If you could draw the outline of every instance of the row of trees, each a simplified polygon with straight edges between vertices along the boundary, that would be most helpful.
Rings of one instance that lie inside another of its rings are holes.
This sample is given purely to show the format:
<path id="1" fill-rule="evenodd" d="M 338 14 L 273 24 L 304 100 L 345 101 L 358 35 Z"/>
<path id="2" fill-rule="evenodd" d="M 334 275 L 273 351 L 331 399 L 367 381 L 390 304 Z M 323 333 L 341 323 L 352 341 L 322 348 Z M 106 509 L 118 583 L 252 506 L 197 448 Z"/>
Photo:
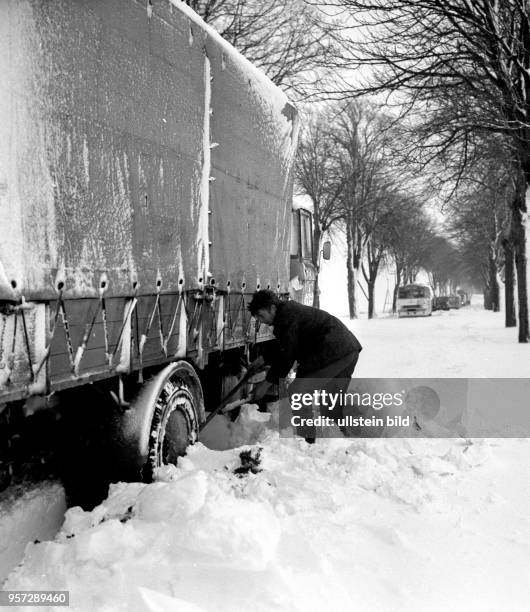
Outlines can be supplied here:
<path id="1" fill-rule="evenodd" d="M 513 173 L 510 157 L 490 139 L 480 150 L 480 154 L 469 165 L 462 177 L 450 208 L 450 229 L 462 252 L 467 272 L 481 279 L 481 284 L 484 288 L 485 307 L 495 311 L 500 309 L 499 275 L 504 282 L 505 320 L 507 327 L 515 327 L 517 323 L 515 297 L 514 247 L 511 239 L 513 202 L 523 187 L 518 181 L 522 180 L 521 174 Z"/>
<path id="2" fill-rule="evenodd" d="M 298 174 L 301 187 L 316 201 L 317 235 L 338 224 L 346 233 L 348 248 L 348 283 L 350 290 L 350 315 L 357 315 L 353 288 L 362 273 L 370 287 L 381 263 L 391 253 L 399 278 L 412 278 L 410 270 L 428 266 L 432 284 L 447 282 L 448 270 L 461 279 L 482 279 L 487 306 L 498 309 L 497 273 L 505 280 L 507 324 L 518 323 L 520 342 L 530 341 L 526 269 L 525 194 L 530 184 L 530 0 L 288 0 L 186 0 L 190 6 L 289 93 L 300 108 L 305 100 L 339 98 L 344 102 L 329 108 L 303 123 L 309 126 L 302 146 Z M 421 204 L 434 192 L 450 216 L 450 239 L 437 235 Z M 383 93 L 388 96 L 384 103 L 400 116 L 398 123 L 380 111 L 350 103 L 354 97 Z M 431 177 L 431 194 L 422 193 L 403 169 L 412 167 Z M 409 233 L 401 248 L 391 245 L 396 236 L 403 237 Z M 517 291 L 517 316 L 515 320 L 514 287 Z M 406 245 L 414 245 L 413 253 L 405 253 Z M 369 74 L 360 84 L 358 74 Z M 316 157 L 322 164 L 316 173 Z M 356 84 L 348 85 L 352 74 Z"/>
<path id="3" fill-rule="evenodd" d="M 335 92 L 344 89 L 339 72 L 348 65 L 349 59 L 344 53 L 342 26 L 317 6 L 302 0 L 185 0 L 188 5 L 254 64 L 262 69 L 275 84 L 282 87 L 297 103 L 329 96 L 330 92 Z"/>
<path id="4" fill-rule="evenodd" d="M 511 271 L 515 265 L 519 342 L 530 341 L 528 313 L 526 243 L 526 193 L 530 185 L 530 0 L 392 0 L 335 0 L 318 4 L 335 10 L 338 5 L 350 13 L 352 22 L 361 29 L 362 35 L 349 37 L 344 54 L 359 65 L 372 66 L 371 76 L 362 87 L 356 87 L 354 95 L 387 92 L 409 118 L 411 150 L 420 164 L 427 165 L 435 160 L 443 170 L 443 181 L 454 183 L 454 190 L 460 189 L 460 195 L 455 201 L 462 211 L 455 211 L 455 218 L 477 214 L 478 190 L 491 226 L 482 232 L 481 248 L 487 247 L 489 257 L 495 264 L 489 272 L 491 301 L 495 307 L 494 269 L 502 265 L 509 285 Z M 493 150 L 495 163 L 501 164 L 507 176 L 501 192 L 484 170 Z M 468 233 L 463 245 L 466 250 L 477 237 Z M 502 264 L 493 245 L 499 242 L 502 246 Z M 484 187 L 474 190 L 469 186 L 473 182 Z"/>
<path id="5" fill-rule="evenodd" d="M 367 285 L 368 311 L 369 319 L 374 316 L 374 294 L 376 279 L 383 265 L 388 266 L 392 263 L 395 269 L 394 308 L 398 285 L 413 281 L 421 267 L 429 272 L 433 289 L 440 291 L 448 285 L 457 283 L 457 272 L 461 269 L 458 250 L 437 231 L 423 204 L 427 197 L 415 183 L 413 175 L 406 171 L 400 146 L 400 130 L 394 119 L 382 112 L 380 107 L 366 102 L 351 102 L 330 104 L 306 129 L 300 142 L 296 174 L 299 190 L 311 198 L 314 209 L 314 235 L 315 251 L 319 252 L 324 234 L 334 229 L 345 233 L 347 249 L 346 257 L 349 310 L 351 319 L 357 316 L 356 286 L 362 277 Z M 318 269 L 314 303 L 318 306 Z"/>

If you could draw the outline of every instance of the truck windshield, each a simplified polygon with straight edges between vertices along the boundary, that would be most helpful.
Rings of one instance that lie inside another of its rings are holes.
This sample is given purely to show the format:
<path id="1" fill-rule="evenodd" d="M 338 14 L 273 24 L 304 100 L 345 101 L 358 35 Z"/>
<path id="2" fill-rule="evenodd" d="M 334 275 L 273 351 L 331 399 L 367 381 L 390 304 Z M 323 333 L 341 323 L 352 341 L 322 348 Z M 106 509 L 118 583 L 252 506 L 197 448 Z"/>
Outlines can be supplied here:
<path id="1" fill-rule="evenodd" d="M 291 257 L 301 257 L 306 260 L 313 260 L 313 247 L 312 224 L 312 215 L 308 211 L 301 209 L 292 211 L 291 222 L 291 242 L 290 253 Z"/>
<path id="2" fill-rule="evenodd" d="M 426 298 L 430 297 L 428 287 L 414 286 L 399 287 L 398 297 L 401 299 L 422 298 Z"/>
<path id="3" fill-rule="evenodd" d="M 308 212 L 301 210 L 300 212 L 301 234 L 302 258 L 313 260 L 312 237 L 311 216 Z"/>
<path id="4" fill-rule="evenodd" d="M 293 256 L 298 257 L 301 249 L 300 244 L 300 217 L 298 211 L 292 211 L 291 218 L 291 236 L 290 255 Z"/>

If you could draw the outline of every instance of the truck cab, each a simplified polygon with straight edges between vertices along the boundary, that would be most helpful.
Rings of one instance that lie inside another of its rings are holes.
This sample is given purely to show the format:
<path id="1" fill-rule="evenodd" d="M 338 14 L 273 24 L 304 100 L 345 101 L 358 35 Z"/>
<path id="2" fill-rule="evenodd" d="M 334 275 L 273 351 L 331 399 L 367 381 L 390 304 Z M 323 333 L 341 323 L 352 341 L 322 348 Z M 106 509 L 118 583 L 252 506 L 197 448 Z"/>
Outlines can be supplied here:
<path id="1" fill-rule="evenodd" d="M 397 310 L 399 317 L 410 316 L 430 316 L 432 312 L 433 301 L 432 292 L 429 286 L 417 284 L 409 284 L 398 289 Z"/>
<path id="2" fill-rule="evenodd" d="M 316 276 L 315 257 L 313 239 L 313 214 L 306 208 L 296 207 L 296 200 L 291 214 L 290 257 L 290 272 L 289 293 L 291 298 L 305 305 L 313 305 L 314 286 Z"/>

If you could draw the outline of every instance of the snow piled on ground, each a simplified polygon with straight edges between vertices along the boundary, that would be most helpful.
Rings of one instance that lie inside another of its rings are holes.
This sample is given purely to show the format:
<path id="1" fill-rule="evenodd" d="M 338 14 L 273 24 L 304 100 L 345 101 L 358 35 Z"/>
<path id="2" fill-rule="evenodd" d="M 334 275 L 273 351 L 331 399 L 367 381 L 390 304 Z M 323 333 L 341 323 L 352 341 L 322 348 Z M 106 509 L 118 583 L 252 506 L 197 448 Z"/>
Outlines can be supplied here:
<path id="1" fill-rule="evenodd" d="M 313 446 L 298 438 L 279 438 L 276 412 L 266 416 L 247 404 L 234 424 L 222 417 L 212 420 L 210 433 L 200 438 L 206 444 L 216 440 L 216 451 L 199 442 L 177 466 L 161 470 L 155 483 L 113 484 L 108 499 L 90 513 L 72 507 L 56 540 L 29 545 L 24 563 L 10 575 L 4 589 L 68 589 L 74 610 L 192 611 L 347 610 L 387 611 L 462 610 L 527 610 L 530 599 L 530 442 L 516 439 L 319 439 Z M 381 319 L 349 322 L 365 344 L 356 376 L 472 376 L 503 372 L 510 376 L 525 376 L 530 347 L 515 344 L 512 330 L 503 329 L 501 315 L 468 308 L 423 319 Z"/>
<path id="2" fill-rule="evenodd" d="M 530 591 L 530 583 L 522 578 L 530 560 L 528 501 L 530 477 L 522 484 L 507 469 L 508 461 L 528 456 L 528 441 L 414 440 L 319 440 L 312 446 L 299 439 L 281 439 L 254 407 L 246 407 L 236 427 L 242 435 L 260 430 L 258 445 L 214 452 L 198 443 L 178 467 L 164 467 L 153 484 L 113 484 L 108 499 L 90 513 L 75 507 L 67 512 L 64 526 L 55 541 L 29 545 L 23 567 L 18 568 L 3 587 L 7 589 L 69 589 L 71 605 L 75 610 L 220 610 L 381 610 L 508 609 L 526 609 Z M 242 449 L 257 458 L 255 469 L 238 475 Z M 529 473 L 528 462 L 520 468 Z"/>
<path id="3" fill-rule="evenodd" d="M 530 378 L 530 345 L 517 343 L 517 328 L 505 328 L 504 323 L 505 313 L 484 310 L 478 295 L 474 297 L 472 305 L 456 310 L 434 312 L 431 317 L 398 318 L 386 315 L 373 319 L 343 320 L 360 339 L 363 349 L 355 373 L 355 377 L 453 377 L 506 378 L 517 377 Z"/>
<path id="4" fill-rule="evenodd" d="M 35 485 L 24 485 L 12 486 L 0 494 L 0 584 L 6 578 L 8 574 L 23 558 L 26 545 L 29 539 L 33 540 L 37 539 L 41 541 L 54 538 L 61 526 L 66 508 L 65 492 L 60 482 L 46 481 Z"/>

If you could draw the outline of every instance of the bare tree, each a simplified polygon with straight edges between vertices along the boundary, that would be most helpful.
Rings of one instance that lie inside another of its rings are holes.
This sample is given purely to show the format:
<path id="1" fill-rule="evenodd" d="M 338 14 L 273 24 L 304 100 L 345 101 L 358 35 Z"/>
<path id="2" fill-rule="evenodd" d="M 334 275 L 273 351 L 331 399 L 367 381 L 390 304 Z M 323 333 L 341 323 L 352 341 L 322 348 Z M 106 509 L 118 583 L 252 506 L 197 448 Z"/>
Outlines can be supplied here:
<path id="1" fill-rule="evenodd" d="M 435 294 L 444 294 L 448 291 L 454 293 L 461 279 L 460 268 L 460 259 L 458 250 L 455 245 L 451 243 L 447 237 L 440 234 L 437 234 L 431 237 L 428 253 L 424 265 L 429 277 L 429 281 L 432 289 Z"/>
<path id="2" fill-rule="evenodd" d="M 323 238 L 342 217 L 340 207 L 341 198 L 345 185 L 345 179 L 340 172 L 333 154 L 334 148 L 334 142 L 331 134 L 327 116 L 324 112 L 319 119 L 308 125 L 302 135 L 298 150 L 296 169 L 296 178 L 298 190 L 309 197 L 313 204 L 313 237 L 314 251 L 317 255 L 315 277 L 313 305 L 319 308 L 319 292 L 320 254 Z"/>
<path id="3" fill-rule="evenodd" d="M 335 146 L 335 157 L 337 166 L 345 181 L 341 196 L 340 208 L 346 236 L 347 252 L 346 261 L 349 310 L 350 318 L 357 318 L 356 286 L 361 268 L 363 254 L 376 224 L 374 220 L 392 189 L 390 175 L 390 161 L 388 157 L 389 121 L 376 106 L 363 102 L 350 102 L 341 105 L 334 121 L 332 130 Z"/>
<path id="4" fill-rule="evenodd" d="M 414 196 L 407 195 L 400 198 L 399 206 L 395 208 L 392 225 L 388 234 L 388 249 L 395 266 L 395 284 L 393 292 L 392 310 L 395 314 L 399 286 L 403 283 L 414 281 L 421 267 L 425 268 L 428 260 L 428 253 L 434 233 L 431 222 L 424 210 L 421 201 Z"/>
<path id="5" fill-rule="evenodd" d="M 499 296 L 498 273 L 500 265 L 500 244 L 499 239 L 501 232 L 500 227 L 501 223 L 500 210 L 491 207 L 489 202 L 477 194 L 476 197 L 471 196 L 467 202 L 462 202 L 461 207 L 454 211 L 450 224 L 452 235 L 458 240 L 459 250 L 463 258 L 464 268 L 472 272 L 474 276 L 478 276 L 483 289 L 485 308 L 495 312 L 499 311 Z"/>
<path id="6" fill-rule="evenodd" d="M 357 93 L 385 90 L 402 94 L 400 101 L 432 118 L 425 145 L 433 154 L 458 146 L 465 165 L 470 136 L 475 133 L 502 133 L 509 140 L 513 157 L 524 176 L 526 190 L 530 185 L 530 8 L 528 0 L 479 0 L 393 0 L 341 0 L 340 4 L 351 10 L 353 19 L 362 27 L 366 37 L 353 37 L 351 52 L 359 63 L 370 64 L 374 69 L 374 79 Z M 526 276 L 525 193 L 522 189 L 512 203 L 511 240 L 514 246 L 518 290 L 519 342 L 530 341 Z"/>
<path id="7" fill-rule="evenodd" d="M 503 274 L 505 287 L 505 322 L 507 327 L 516 327 L 516 316 L 514 298 L 514 261 L 511 231 L 512 200 L 518 196 L 520 175 L 514 175 L 514 169 L 510 158 L 503 155 L 503 151 L 488 140 L 480 149 L 474 163 L 469 166 L 454 195 L 454 200 L 448 206 L 453 234 L 468 253 L 467 242 L 484 255 L 484 265 L 488 270 L 486 282 L 485 306 L 495 311 L 499 310 L 499 301 L 498 274 Z"/>
<path id="8" fill-rule="evenodd" d="M 340 88 L 341 79 L 334 70 L 347 61 L 338 51 L 341 27 L 332 18 L 324 14 L 317 6 L 313 6 L 301 0 L 220 0 L 187 0 L 187 4 L 253 63 L 264 71 L 275 84 L 280 85 L 297 100 L 319 97 L 328 90 Z"/>
<path id="9" fill-rule="evenodd" d="M 402 200 L 397 192 L 390 186 L 390 190 L 382 190 L 378 199 L 373 201 L 369 209 L 363 217 L 362 225 L 364 252 L 364 260 L 361 264 L 361 269 L 368 288 L 368 319 L 374 318 L 375 312 L 375 285 L 381 264 L 390 253 L 391 238 L 395 225 L 398 220 Z"/>

